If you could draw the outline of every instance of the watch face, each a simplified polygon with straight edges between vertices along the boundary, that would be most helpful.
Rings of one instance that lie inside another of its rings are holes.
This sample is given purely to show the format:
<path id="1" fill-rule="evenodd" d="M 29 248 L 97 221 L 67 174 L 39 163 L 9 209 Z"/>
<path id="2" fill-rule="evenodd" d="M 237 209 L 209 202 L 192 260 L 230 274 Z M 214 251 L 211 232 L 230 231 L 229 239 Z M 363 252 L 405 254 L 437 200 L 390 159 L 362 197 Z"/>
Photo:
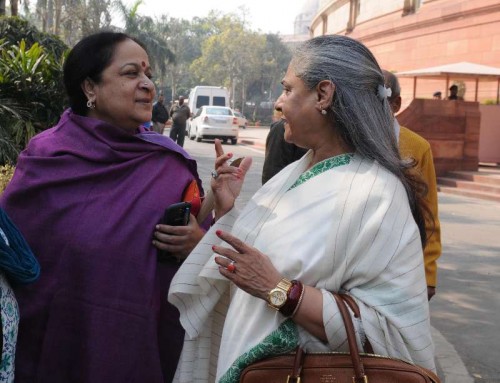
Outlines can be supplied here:
<path id="1" fill-rule="evenodd" d="M 286 292 L 285 292 L 281 290 L 275 290 L 271 292 L 269 296 L 270 302 L 273 306 L 280 307 L 286 302 L 287 296 Z"/>

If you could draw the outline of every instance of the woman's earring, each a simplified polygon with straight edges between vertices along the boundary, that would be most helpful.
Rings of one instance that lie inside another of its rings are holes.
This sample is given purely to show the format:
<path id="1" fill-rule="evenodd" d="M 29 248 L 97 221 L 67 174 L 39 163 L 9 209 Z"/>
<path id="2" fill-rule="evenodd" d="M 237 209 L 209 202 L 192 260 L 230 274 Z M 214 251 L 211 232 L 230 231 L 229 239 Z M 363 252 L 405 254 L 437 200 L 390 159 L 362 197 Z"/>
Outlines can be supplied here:
<path id="1" fill-rule="evenodd" d="M 328 114 L 327 113 L 327 110 L 326 110 L 322 108 L 321 110 L 321 114 L 324 115 Z"/>
<path id="2" fill-rule="evenodd" d="M 95 109 L 95 105 L 94 101 L 93 101 L 89 99 L 86 104 L 87 108 L 91 109 Z"/>

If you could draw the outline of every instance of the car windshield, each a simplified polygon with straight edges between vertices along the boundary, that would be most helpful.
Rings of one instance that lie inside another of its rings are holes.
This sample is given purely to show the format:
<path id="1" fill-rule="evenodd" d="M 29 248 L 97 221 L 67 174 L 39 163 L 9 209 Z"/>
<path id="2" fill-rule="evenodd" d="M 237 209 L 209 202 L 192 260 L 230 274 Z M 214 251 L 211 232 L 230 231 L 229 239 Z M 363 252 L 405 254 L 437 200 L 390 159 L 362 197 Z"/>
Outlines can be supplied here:
<path id="1" fill-rule="evenodd" d="M 231 115 L 230 109 L 224 108 L 207 108 L 206 110 L 206 114 L 210 115 L 214 115 L 229 116 Z"/>

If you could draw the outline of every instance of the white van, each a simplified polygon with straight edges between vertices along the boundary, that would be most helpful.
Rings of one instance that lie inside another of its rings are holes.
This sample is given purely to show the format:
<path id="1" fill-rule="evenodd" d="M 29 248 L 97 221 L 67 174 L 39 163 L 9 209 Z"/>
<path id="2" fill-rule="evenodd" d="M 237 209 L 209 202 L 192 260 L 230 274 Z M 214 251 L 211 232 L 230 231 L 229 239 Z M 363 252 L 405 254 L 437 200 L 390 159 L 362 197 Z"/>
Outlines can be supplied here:
<path id="1" fill-rule="evenodd" d="M 211 86 L 195 86 L 190 92 L 188 100 L 188 105 L 192 114 L 195 115 L 200 107 L 205 105 L 210 106 L 224 106 L 229 107 L 229 93 L 227 89 L 223 87 Z"/>
<path id="2" fill-rule="evenodd" d="M 197 86 L 191 89 L 188 100 L 188 106 L 191 112 L 191 116 L 195 116 L 197 113 L 200 107 L 207 105 L 208 106 L 222 106 L 229 107 L 229 94 L 228 90 L 224 87 L 210 86 Z M 188 120 L 186 125 L 187 133 L 190 134 L 192 118 Z"/>

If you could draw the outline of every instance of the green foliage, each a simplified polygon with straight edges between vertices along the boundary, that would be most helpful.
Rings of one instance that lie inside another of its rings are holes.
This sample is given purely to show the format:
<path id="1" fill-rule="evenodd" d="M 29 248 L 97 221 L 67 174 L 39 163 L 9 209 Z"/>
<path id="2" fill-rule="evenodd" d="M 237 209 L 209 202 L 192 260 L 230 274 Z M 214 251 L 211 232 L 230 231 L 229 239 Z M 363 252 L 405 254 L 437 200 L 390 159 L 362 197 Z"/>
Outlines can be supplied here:
<path id="1" fill-rule="evenodd" d="M 60 40 L 50 37 L 40 39 L 48 43 L 56 41 L 54 46 L 46 48 L 37 42 L 30 44 L 20 36 L 26 31 L 29 41 L 39 36 L 39 32 L 33 30 L 17 20 L 3 24 L 3 19 L 0 25 L 8 25 L 10 33 L 7 39 L 0 39 L 0 164 L 15 163 L 18 154 L 35 134 L 55 124 L 64 108 L 65 102 L 64 89 L 62 81 L 62 70 L 65 54 L 57 56 L 54 54 L 61 51 Z M 21 31 L 15 31 L 14 26 L 20 27 Z"/>
<path id="2" fill-rule="evenodd" d="M 488 105 L 497 105 L 497 100 L 495 99 L 485 99 L 483 102 L 483 104 Z"/>
<path id="3" fill-rule="evenodd" d="M 244 94 L 248 83 L 259 76 L 259 68 L 263 51 L 265 47 L 265 36 L 250 31 L 246 29 L 242 20 L 233 15 L 225 15 L 217 20 L 215 24 L 218 31 L 206 39 L 202 45 L 202 55 L 191 64 L 191 70 L 199 79 L 201 84 L 214 85 L 224 85 L 230 89 L 234 107 L 239 99 L 239 105 L 244 104 L 246 98 Z M 236 90 L 238 84 L 240 92 Z"/>
<path id="4" fill-rule="evenodd" d="M 4 165 L 6 166 L 0 166 L 0 195 L 1 195 L 12 178 L 12 177 L 14 173 L 15 169 L 13 166 L 9 165 Z"/>
<path id="5" fill-rule="evenodd" d="M 26 21 L 18 17 L 0 17 L 0 36 L 10 45 L 18 45 L 23 40 L 25 40 L 27 46 L 31 46 L 35 43 L 37 43 L 45 48 L 46 52 L 49 53 L 55 57 L 61 57 L 68 48 L 66 44 L 56 35 L 40 32 Z"/>

